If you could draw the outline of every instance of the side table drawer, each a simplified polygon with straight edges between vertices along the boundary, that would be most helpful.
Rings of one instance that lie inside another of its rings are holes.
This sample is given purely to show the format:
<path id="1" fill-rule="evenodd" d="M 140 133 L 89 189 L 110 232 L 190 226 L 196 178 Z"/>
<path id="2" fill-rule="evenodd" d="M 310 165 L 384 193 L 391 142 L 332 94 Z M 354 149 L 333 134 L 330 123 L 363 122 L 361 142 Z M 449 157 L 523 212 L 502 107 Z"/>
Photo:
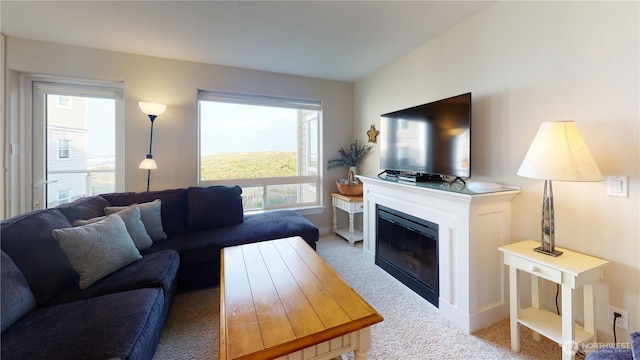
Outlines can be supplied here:
<path id="1" fill-rule="evenodd" d="M 364 202 L 350 202 L 339 200 L 334 198 L 333 200 L 333 204 L 332 205 L 339 209 L 340 209 L 349 213 L 350 214 L 363 213 L 364 206 Z"/>
<path id="2" fill-rule="evenodd" d="M 540 264 L 536 262 L 521 258 L 513 255 L 508 255 L 510 256 L 505 256 L 505 264 L 526 272 L 546 279 L 552 281 L 556 283 L 562 283 L 562 273 L 560 270 L 554 269 L 545 265 Z"/>
<path id="3" fill-rule="evenodd" d="M 355 203 L 354 204 L 354 213 L 363 213 L 364 209 L 364 203 L 362 202 L 357 202 Z"/>

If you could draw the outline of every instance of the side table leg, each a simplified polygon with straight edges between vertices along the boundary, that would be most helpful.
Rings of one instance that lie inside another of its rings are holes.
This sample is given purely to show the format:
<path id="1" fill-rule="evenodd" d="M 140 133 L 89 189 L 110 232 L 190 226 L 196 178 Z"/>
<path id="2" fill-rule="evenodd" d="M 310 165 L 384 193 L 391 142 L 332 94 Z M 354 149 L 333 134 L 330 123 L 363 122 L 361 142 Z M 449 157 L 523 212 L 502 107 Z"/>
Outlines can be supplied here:
<path id="1" fill-rule="evenodd" d="M 593 283 L 583 285 L 584 309 L 584 328 L 586 332 L 593 334 L 592 342 L 597 343 L 597 332 L 595 326 L 595 313 L 594 298 Z"/>
<path id="2" fill-rule="evenodd" d="M 333 206 L 333 214 L 332 227 L 332 231 L 333 233 L 337 233 L 337 210 L 335 206 Z"/>
<path id="3" fill-rule="evenodd" d="M 573 292 L 570 286 L 562 285 L 562 343 L 561 345 L 563 349 L 562 356 L 562 360 L 573 360 L 575 354 L 570 351 L 564 350 L 573 348 L 566 346 L 567 342 L 575 340 L 574 314 L 573 311 Z"/>
<path id="4" fill-rule="evenodd" d="M 349 243 L 350 245 L 354 245 L 355 244 L 354 237 L 354 215 L 351 211 L 349 214 Z"/>
<path id="5" fill-rule="evenodd" d="M 539 309 L 541 308 L 541 295 L 539 291 L 541 279 L 537 276 L 533 275 L 531 277 L 531 295 L 532 307 Z M 532 336 L 535 341 L 541 341 L 542 338 L 540 334 L 534 331 L 533 332 Z"/>
<path id="6" fill-rule="evenodd" d="M 519 310 L 518 287 L 518 269 L 510 265 L 509 269 L 510 305 L 510 318 L 511 340 L 511 347 L 513 351 L 518 352 L 520 351 L 520 330 L 518 322 Z"/>

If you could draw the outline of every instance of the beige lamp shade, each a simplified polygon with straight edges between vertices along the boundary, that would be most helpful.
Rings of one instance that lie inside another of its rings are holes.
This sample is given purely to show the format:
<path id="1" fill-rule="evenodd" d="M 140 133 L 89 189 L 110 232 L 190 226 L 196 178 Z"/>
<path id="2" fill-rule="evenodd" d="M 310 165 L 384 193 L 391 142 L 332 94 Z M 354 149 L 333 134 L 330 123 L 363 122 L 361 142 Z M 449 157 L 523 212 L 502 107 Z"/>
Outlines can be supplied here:
<path id="1" fill-rule="evenodd" d="M 147 158 L 145 158 L 140 164 L 138 169 L 153 170 L 157 169 L 157 165 L 154 159 L 149 157 L 147 154 Z"/>
<path id="2" fill-rule="evenodd" d="M 139 108 L 147 115 L 153 115 L 158 116 L 165 112 L 167 106 L 163 104 L 154 103 L 148 102 L 139 102 Z"/>
<path id="3" fill-rule="evenodd" d="M 517 173 L 520 176 L 531 178 L 564 181 L 603 181 L 603 176 L 593 158 L 574 121 L 559 121 L 557 122 L 543 122 L 540 127 Z"/>

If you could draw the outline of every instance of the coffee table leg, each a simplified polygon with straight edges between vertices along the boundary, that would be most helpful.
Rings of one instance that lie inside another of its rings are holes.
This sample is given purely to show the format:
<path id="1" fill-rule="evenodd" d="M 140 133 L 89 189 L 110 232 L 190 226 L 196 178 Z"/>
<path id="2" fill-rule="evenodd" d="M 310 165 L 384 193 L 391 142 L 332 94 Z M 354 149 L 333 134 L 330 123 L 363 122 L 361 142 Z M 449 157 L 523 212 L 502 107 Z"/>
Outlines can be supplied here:
<path id="1" fill-rule="evenodd" d="M 356 346 L 354 352 L 355 360 L 368 360 L 368 352 L 370 347 L 371 339 L 371 330 L 369 326 L 358 331 L 356 335 Z"/>

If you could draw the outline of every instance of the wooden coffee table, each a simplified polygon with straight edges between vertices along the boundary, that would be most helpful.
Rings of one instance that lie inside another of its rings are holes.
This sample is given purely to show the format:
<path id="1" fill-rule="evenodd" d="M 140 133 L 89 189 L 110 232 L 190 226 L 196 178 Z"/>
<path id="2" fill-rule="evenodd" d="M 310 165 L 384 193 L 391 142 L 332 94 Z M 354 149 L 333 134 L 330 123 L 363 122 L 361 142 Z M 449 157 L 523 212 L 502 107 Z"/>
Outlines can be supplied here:
<path id="1" fill-rule="evenodd" d="M 382 316 L 357 293 L 299 236 L 225 248 L 221 254 L 220 322 L 220 359 L 273 359 L 320 360 L 329 359 L 353 350 L 358 360 L 367 358 L 371 335 L 370 326 L 383 320 Z"/>

